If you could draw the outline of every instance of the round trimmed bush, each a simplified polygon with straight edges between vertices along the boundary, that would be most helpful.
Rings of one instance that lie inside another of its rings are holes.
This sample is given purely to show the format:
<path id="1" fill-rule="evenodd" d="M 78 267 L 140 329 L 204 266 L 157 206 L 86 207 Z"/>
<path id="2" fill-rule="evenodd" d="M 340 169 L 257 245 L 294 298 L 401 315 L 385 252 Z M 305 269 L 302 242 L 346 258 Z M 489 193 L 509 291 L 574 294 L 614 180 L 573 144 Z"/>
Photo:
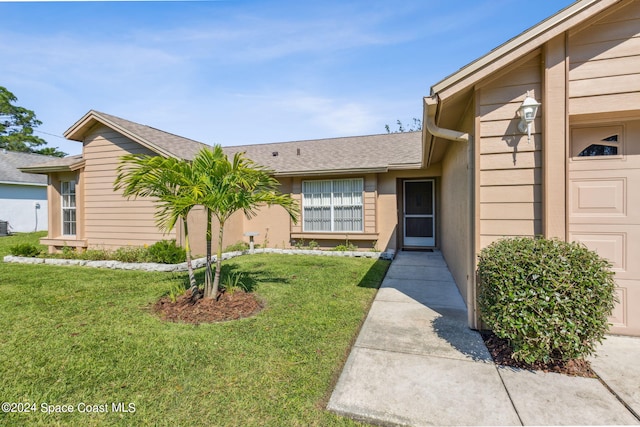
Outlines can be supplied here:
<path id="1" fill-rule="evenodd" d="M 32 244 L 26 243 L 20 243 L 9 248 L 11 255 L 15 256 L 30 257 L 36 257 L 41 253 L 41 249 L 37 246 Z"/>
<path id="2" fill-rule="evenodd" d="M 616 302 L 614 281 L 610 263 L 581 244 L 564 242 L 557 239 L 527 238 L 509 238 L 496 241 L 481 251 L 478 264 L 479 285 L 478 302 L 482 320 L 497 336 L 508 340 L 513 350 L 514 359 L 532 363 L 538 361 L 567 360 L 584 357 L 594 352 L 596 343 L 601 342 L 609 326 L 608 318 Z"/>
<path id="3" fill-rule="evenodd" d="M 184 248 L 177 246 L 175 240 L 163 240 L 155 243 L 148 248 L 148 252 L 152 262 L 170 264 L 174 264 L 184 262 L 186 258 L 186 253 Z"/>

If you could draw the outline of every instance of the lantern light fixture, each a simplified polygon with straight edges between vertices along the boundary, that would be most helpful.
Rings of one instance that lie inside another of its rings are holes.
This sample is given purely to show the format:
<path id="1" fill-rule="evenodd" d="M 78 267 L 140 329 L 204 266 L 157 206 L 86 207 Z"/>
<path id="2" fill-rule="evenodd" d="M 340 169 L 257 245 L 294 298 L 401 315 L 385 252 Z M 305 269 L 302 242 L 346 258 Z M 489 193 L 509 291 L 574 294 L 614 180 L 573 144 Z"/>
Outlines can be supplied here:
<path id="1" fill-rule="evenodd" d="M 530 142 L 531 132 L 531 126 L 537 114 L 537 112 L 541 104 L 537 102 L 534 98 L 529 95 L 529 91 L 527 94 L 522 104 L 518 109 L 518 114 L 520 118 L 520 121 L 518 125 L 518 130 L 523 133 L 527 133 L 528 138 L 528 142 Z"/>

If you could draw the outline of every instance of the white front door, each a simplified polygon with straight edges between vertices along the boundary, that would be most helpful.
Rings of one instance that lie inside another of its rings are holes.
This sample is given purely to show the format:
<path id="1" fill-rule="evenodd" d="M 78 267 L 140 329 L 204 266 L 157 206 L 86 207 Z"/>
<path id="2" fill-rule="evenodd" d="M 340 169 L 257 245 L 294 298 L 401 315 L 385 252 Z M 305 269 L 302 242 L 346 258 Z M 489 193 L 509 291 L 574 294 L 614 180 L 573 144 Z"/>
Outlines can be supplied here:
<path id="1" fill-rule="evenodd" d="M 408 180 L 403 182 L 403 196 L 404 194 L 403 212 L 404 246 L 413 247 L 428 247 L 435 246 L 434 189 L 434 180 Z"/>

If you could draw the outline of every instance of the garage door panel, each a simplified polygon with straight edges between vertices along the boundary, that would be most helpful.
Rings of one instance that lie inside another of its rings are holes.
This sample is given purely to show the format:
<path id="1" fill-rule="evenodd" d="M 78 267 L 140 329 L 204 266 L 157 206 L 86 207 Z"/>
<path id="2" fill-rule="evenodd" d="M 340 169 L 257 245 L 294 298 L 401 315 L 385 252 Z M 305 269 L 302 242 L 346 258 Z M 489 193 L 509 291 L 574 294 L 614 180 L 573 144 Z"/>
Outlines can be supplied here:
<path id="1" fill-rule="evenodd" d="M 619 287 L 616 292 L 620 301 L 615 308 L 609 320 L 612 324 L 610 332 L 615 334 L 636 335 L 640 335 L 640 309 L 637 302 L 640 301 L 640 280 L 617 280 Z"/>
<path id="2" fill-rule="evenodd" d="M 588 248 L 598 252 L 598 254 L 608 259 L 613 265 L 613 269 L 616 273 L 616 278 L 625 279 L 640 278 L 640 257 L 636 254 L 640 254 L 640 225 L 610 225 L 588 224 L 571 224 L 569 232 L 569 240 L 584 243 Z"/>
<path id="3" fill-rule="evenodd" d="M 627 254 L 626 247 L 627 236 L 626 232 L 614 233 L 603 232 L 599 233 L 594 233 L 591 227 L 584 227 L 583 231 L 576 230 L 575 227 L 569 236 L 570 240 L 582 243 L 588 248 L 596 252 L 601 256 L 608 259 L 612 264 L 612 269 L 618 273 L 625 272 L 627 268 Z"/>
<path id="4" fill-rule="evenodd" d="M 575 224 L 640 224 L 640 169 L 623 171 L 619 170 L 609 172 L 598 170 L 587 172 L 571 172 L 570 177 L 568 210 L 570 223 Z"/>
<path id="5" fill-rule="evenodd" d="M 625 197 L 627 185 L 626 178 L 592 179 L 579 179 L 575 178 L 571 180 L 571 216 L 591 217 L 604 215 L 617 217 L 622 216 L 626 216 L 626 208 Z"/>

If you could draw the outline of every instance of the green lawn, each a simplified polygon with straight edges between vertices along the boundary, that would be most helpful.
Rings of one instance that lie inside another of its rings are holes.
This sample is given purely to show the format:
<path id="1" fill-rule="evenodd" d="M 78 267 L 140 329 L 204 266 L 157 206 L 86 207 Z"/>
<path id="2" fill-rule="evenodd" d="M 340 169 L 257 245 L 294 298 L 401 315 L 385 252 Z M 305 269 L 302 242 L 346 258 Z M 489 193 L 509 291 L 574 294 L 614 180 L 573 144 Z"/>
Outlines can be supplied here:
<path id="1" fill-rule="evenodd" d="M 230 268 L 246 273 L 257 285 L 256 292 L 266 302 L 266 309 L 254 318 L 218 324 L 187 325 L 161 322 L 150 310 L 150 306 L 177 283 L 185 282 L 185 274 L 150 273 L 36 265 L 0 264 L 0 402 L 36 403 L 36 413 L 0 413 L 0 425 L 226 425 L 241 426 L 264 425 L 355 425 L 352 421 L 325 411 L 324 406 L 389 262 L 360 259 L 265 254 L 235 258 L 227 262 Z M 37 241 L 36 235 L 0 237 L 0 256 L 4 256 L 16 240 Z M 71 405 L 73 413 L 44 414 L 45 405 Z M 79 413 L 85 404 L 107 412 L 100 413 Z M 135 412 L 114 412 L 117 403 Z"/>

